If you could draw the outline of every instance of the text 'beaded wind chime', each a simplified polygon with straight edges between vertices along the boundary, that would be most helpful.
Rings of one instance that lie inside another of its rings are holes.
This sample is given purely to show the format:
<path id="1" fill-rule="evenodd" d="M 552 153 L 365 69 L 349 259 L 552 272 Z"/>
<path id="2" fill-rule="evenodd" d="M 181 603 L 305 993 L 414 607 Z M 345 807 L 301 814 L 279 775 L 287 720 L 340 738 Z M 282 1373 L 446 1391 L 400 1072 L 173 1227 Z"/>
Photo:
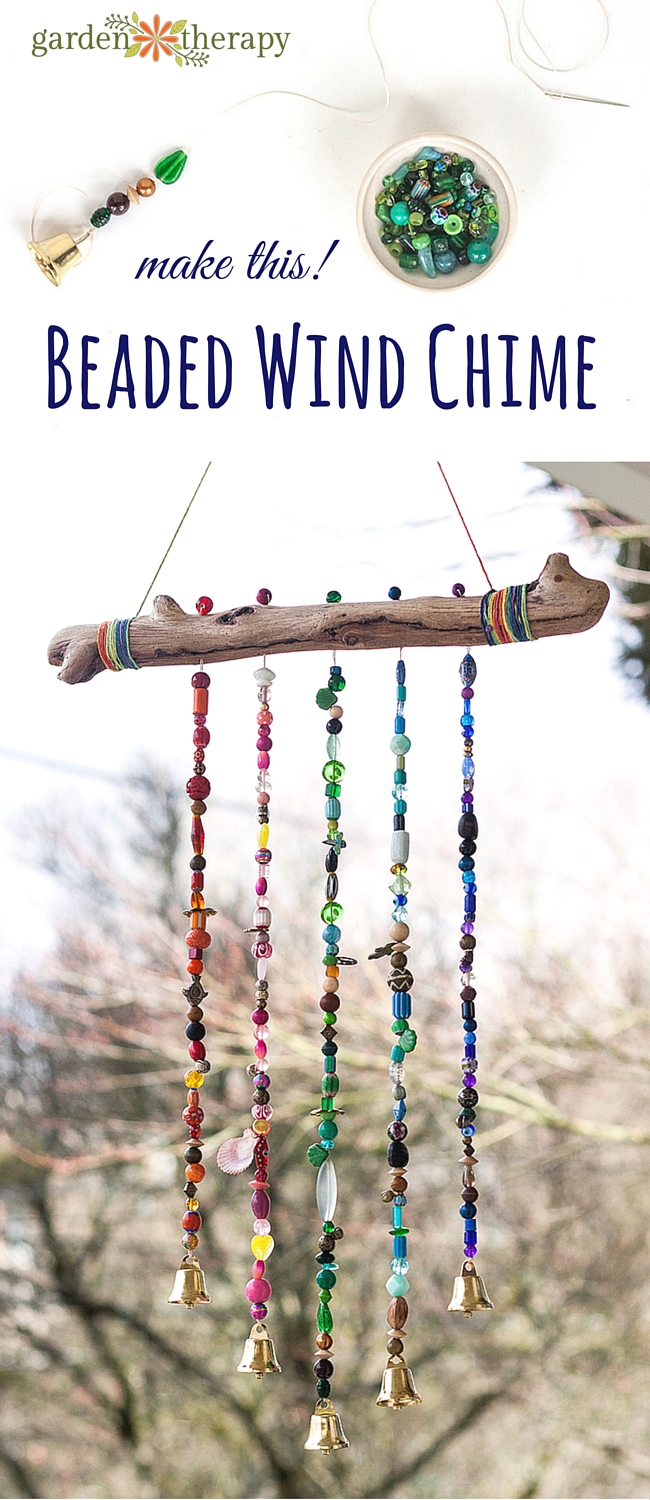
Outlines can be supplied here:
<path id="1" fill-rule="evenodd" d="M 252 1275 L 245 1288 L 253 1323 L 238 1370 L 257 1376 L 282 1372 L 266 1324 L 272 1290 L 267 1268 L 275 1244 L 271 1231 L 270 1133 L 273 1114 L 268 1046 L 270 989 L 267 969 L 273 954 L 269 898 L 272 717 L 270 701 L 274 673 L 266 665 L 267 653 L 328 649 L 334 652 L 326 685 L 317 689 L 316 704 L 327 713 L 324 776 L 325 850 L 325 899 L 321 911 L 324 973 L 320 1009 L 322 1070 L 315 1139 L 306 1153 L 316 1172 L 316 1199 L 319 1222 L 315 1356 L 316 1401 L 305 1448 L 326 1453 L 350 1446 L 332 1400 L 334 1325 L 332 1306 L 343 1230 L 336 1223 L 337 1183 L 334 1155 L 340 1120 L 337 1034 L 341 972 L 357 961 L 341 954 L 343 908 L 339 900 L 339 863 L 346 846 L 340 825 L 345 767 L 340 754 L 343 712 L 339 699 L 347 683 L 335 651 L 398 648 L 395 713 L 389 751 L 394 759 L 390 859 L 392 910 L 388 941 L 369 956 L 390 962 L 391 1042 L 388 1072 L 393 1097 L 386 1158 L 391 1183 L 380 1195 L 391 1211 L 387 1360 L 377 1404 L 394 1410 L 422 1402 L 404 1354 L 409 1305 L 408 1176 L 406 1060 L 418 1042 L 412 1022 L 413 975 L 409 966 L 409 835 L 407 828 L 406 666 L 402 652 L 409 646 L 461 644 L 465 649 L 460 665 L 462 760 L 459 869 L 464 893 L 460 941 L 460 1002 L 464 1039 L 457 1123 L 463 1144 L 461 1207 L 463 1259 L 448 1309 L 469 1316 L 493 1307 L 475 1263 L 478 1249 L 475 1139 L 478 1065 L 475 973 L 478 823 L 474 800 L 474 688 L 477 670 L 471 647 L 519 642 L 588 630 L 600 619 L 609 597 L 606 584 L 575 574 L 564 554 L 553 554 L 536 582 L 467 598 L 462 584 L 454 585 L 453 598 L 402 599 L 400 588 L 390 588 L 388 602 L 346 606 L 336 590 L 327 595 L 326 607 L 270 608 L 270 590 L 260 589 L 256 606 L 214 614 L 211 600 L 204 595 L 197 603 L 198 621 L 165 595 L 155 598 L 152 615 L 62 631 L 51 642 L 49 656 L 65 682 L 88 681 L 99 672 L 199 661 L 193 676 L 194 764 L 186 789 L 191 803 L 190 891 L 186 997 L 189 1065 L 186 1075 L 185 1203 L 182 1221 L 184 1253 L 169 1301 L 191 1308 L 210 1301 L 196 1252 L 201 1224 L 199 1187 L 205 1178 L 202 1089 L 211 1067 L 206 1055 L 204 966 L 211 939 L 206 922 L 217 913 L 205 903 L 204 817 L 211 788 L 207 775 L 209 678 L 204 663 L 262 656 L 264 664 L 253 672 L 257 690 L 255 907 L 249 933 L 255 970 L 252 1022 L 254 1059 L 246 1069 L 253 1085 L 252 1125 L 219 1148 L 216 1161 L 226 1174 L 239 1174 L 252 1165 Z"/>

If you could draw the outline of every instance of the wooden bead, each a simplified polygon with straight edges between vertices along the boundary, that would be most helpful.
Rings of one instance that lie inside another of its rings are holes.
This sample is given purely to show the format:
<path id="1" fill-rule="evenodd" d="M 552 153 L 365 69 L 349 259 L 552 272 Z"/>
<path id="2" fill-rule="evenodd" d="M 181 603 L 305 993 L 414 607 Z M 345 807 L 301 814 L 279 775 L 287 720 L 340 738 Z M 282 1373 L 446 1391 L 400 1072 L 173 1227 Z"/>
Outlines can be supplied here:
<path id="1" fill-rule="evenodd" d="M 190 809 L 193 815 L 201 817 L 206 812 L 207 806 L 205 802 L 201 801 L 193 801 Z"/>
<path id="2" fill-rule="evenodd" d="M 387 1346 L 387 1351 L 389 1355 L 398 1355 L 402 1354 L 404 1347 L 402 1339 L 400 1338 L 391 1337 L 388 1341 Z"/>
<path id="3" fill-rule="evenodd" d="M 389 935 L 396 940 L 401 942 L 407 939 L 410 933 L 410 928 L 406 923 L 402 922 L 392 923 L 391 934 Z"/>
<path id="4" fill-rule="evenodd" d="M 136 184 L 136 192 L 142 197 L 148 197 L 153 195 L 156 190 L 156 184 L 150 177 L 142 177 Z"/>
<path id="5" fill-rule="evenodd" d="M 402 1329 L 407 1320 L 409 1310 L 407 1301 L 402 1295 L 392 1299 L 387 1310 L 387 1321 L 391 1328 L 398 1330 Z"/>
<path id="6" fill-rule="evenodd" d="M 192 1021 L 202 1021 L 204 1012 L 199 1006 L 190 1006 L 187 1011 L 187 1018 Z"/>

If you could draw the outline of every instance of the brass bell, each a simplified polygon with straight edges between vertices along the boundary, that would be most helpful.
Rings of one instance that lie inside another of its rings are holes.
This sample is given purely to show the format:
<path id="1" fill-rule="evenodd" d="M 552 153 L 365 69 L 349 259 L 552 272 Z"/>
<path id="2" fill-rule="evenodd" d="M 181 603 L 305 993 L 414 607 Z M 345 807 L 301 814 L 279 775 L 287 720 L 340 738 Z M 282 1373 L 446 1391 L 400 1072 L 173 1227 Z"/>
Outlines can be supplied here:
<path id="1" fill-rule="evenodd" d="M 199 1303 L 210 1303 L 211 1299 L 207 1291 L 203 1272 L 197 1259 L 192 1256 L 187 1256 L 182 1260 L 179 1268 L 176 1272 L 172 1292 L 168 1299 L 169 1304 L 183 1304 L 190 1310 Z"/>
<path id="2" fill-rule="evenodd" d="M 493 1305 L 489 1297 L 482 1277 L 476 1270 L 471 1260 L 464 1260 L 460 1275 L 455 1278 L 452 1297 L 448 1307 L 448 1311 L 461 1311 L 465 1317 L 471 1317 L 474 1312 L 493 1309 Z"/>
<path id="3" fill-rule="evenodd" d="M 29 241 L 28 248 L 34 259 L 49 281 L 55 286 L 60 286 L 64 275 L 72 268 L 80 263 L 84 257 L 79 247 L 85 241 L 89 239 L 92 232 L 89 230 L 75 238 L 66 231 L 40 241 Z"/>
<path id="4" fill-rule="evenodd" d="M 304 1449 L 328 1453 L 341 1449 L 348 1448 L 350 1444 L 343 1430 L 340 1418 L 336 1412 L 332 1402 L 328 1398 L 317 1401 L 314 1412 L 311 1417 L 309 1435 L 304 1445 Z"/>
<path id="5" fill-rule="evenodd" d="M 238 1372 L 254 1374 L 257 1379 L 261 1379 L 268 1373 L 281 1373 L 281 1367 L 277 1360 L 273 1343 L 264 1324 L 257 1321 L 252 1330 L 251 1336 L 246 1340 L 242 1358 L 237 1368 Z"/>
<path id="6" fill-rule="evenodd" d="M 417 1390 L 412 1372 L 401 1355 L 390 1355 L 383 1374 L 380 1392 L 376 1404 L 380 1406 L 398 1409 L 405 1406 L 420 1404 L 422 1399 Z"/>

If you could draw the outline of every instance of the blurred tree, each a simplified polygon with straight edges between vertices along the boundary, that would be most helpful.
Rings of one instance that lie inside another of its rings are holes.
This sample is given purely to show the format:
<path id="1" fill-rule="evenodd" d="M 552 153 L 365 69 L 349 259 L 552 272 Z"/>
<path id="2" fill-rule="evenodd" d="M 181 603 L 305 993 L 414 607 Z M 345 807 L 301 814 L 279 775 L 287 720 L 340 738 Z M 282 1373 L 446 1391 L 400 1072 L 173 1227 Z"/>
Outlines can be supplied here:
<path id="1" fill-rule="evenodd" d="M 184 1048 L 177 885 L 179 822 L 176 794 L 162 771 L 143 769 L 122 820 L 75 835 L 73 819 L 40 818 L 41 860 L 60 882 L 61 926 L 57 950 L 42 968 L 19 975 L 4 1010 L 6 1086 L 0 1164 L 5 1231 L 2 1261 L 3 1405 L 0 1421 L 0 1470 L 3 1495 L 117 1497 L 642 1496 L 648 1491 L 649 1330 L 646 1267 L 648 1061 L 637 1046 L 648 1014 L 647 982 L 631 971 L 625 1008 L 598 1017 L 577 996 L 571 960 L 545 955 L 527 935 L 525 968 L 513 966 L 501 1033 L 494 1037 L 481 1074 L 485 1269 L 497 1311 L 469 1322 L 445 1313 L 458 1256 L 455 1106 L 458 1048 L 451 976 L 440 959 L 419 963 L 420 1046 L 411 1060 L 410 1127 L 414 1245 L 408 1351 L 424 1405 L 396 1415 L 374 1407 L 383 1362 L 388 1246 L 384 1205 L 386 1121 L 386 990 L 373 965 L 360 964 L 347 988 L 340 1057 L 346 1119 L 337 1150 L 343 1240 L 336 1298 L 337 1402 L 353 1448 L 326 1460 L 302 1449 L 312 1406 L 317 1223 L 306 1146 L 320 1067 L 318 1015 L 310 990 L 312 911 L 319 904 L 317 855 L 306 839 L 300 853 L 295 925 L 276 945 L 272 1005 L 274 1078 L 272 1303 L 269 1324 L 284 1373 L 260 1383 L 234 1373 L 250 1320 L 242 1290 L 250 1270 L 248 1189 L 210 1163 L 201 1254 L 214 1306 L 188 1313 L 166 1303 L 177 1261 L 176 1227 L 180 1216 Z M 249 903 L 235 896 L 232 912 L 214 923 L 207 1015 L 213 1062 L 207 1100 L 209 1155 L 249 1119 L 251 961 L 238 917 Z"/>

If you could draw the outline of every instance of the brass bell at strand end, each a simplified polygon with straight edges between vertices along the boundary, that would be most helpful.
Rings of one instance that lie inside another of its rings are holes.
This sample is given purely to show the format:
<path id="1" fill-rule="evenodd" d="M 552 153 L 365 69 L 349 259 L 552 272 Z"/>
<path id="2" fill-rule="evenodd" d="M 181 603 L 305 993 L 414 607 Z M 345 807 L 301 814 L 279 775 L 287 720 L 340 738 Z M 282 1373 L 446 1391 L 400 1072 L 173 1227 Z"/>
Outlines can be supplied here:
<path id="1" fill-rule="evenodd" d="M 380 1392 L 376 1402 L 378 1406 L 398 1409 L 402 1407 L 420 1404 L 422 1399 L 417 1390 L 412 1372 L 401 1355 L 390 1355 L 383 1374 Z"/>
<path id="2" fill-rule="evenodd" d="M 322 1399 L 317 1402 L 314 1412 L 311 1417 L 309 1434 L 304 1446 L 305 1450 L 316 1451 L 326 1454 L 336 1450 L 348 1448 L 350 1444 L 344 1433 L 340 1418 L 335 1410 L 332 1402 L 328 1399 Z"/>
<path id="3" fill-rule="evenodd" d="M 461 1274 L 455 1278 L 453 1292 L 448 1311 L 461 1311 L 465 1317 L 471 1317 L 474 1312 L 493 1310 L 493 1305 L 488 1295 L 483 1278 L 476 1270 L 471 1260 L 465 1260 L 461 1269 Z"/>
<path id="4" fill-rule="evenodd" d="M 169 1304 L 181 1304 L 191 1310 L 199 1303 L 210 1303 L 211 1299 L 207 1291 L 204 1274 L 197 1259 L 192 1256 L 187 1256 L 182 1261 L 175 1275 L 172 1292 L 168 1299 Z"/>
<path id="5" fill-rule="evenodd" d="M 90 238 L 93 231 L 89 230 L 76 237 L 64 231 L 40 241 L 29 241 L 28 248 L 37 264 L 52 285 L 59 287 L 68 270 L 81 263 L 84 258 L 79 246 Z"/>
<path id="6" fill-rule="evenodd" d="M 246 1341 L 242 1358 L 237 1368 L 238 1372 L 254 1374 L 257 1379 L 262 1379 L 266 1374 L 275 1373 L 281 1373 L 281 1367 L 277 1360 L 273 1343 L 264 1324 L 257 1321 L 252 1330 L 251 1335 Z"/>

